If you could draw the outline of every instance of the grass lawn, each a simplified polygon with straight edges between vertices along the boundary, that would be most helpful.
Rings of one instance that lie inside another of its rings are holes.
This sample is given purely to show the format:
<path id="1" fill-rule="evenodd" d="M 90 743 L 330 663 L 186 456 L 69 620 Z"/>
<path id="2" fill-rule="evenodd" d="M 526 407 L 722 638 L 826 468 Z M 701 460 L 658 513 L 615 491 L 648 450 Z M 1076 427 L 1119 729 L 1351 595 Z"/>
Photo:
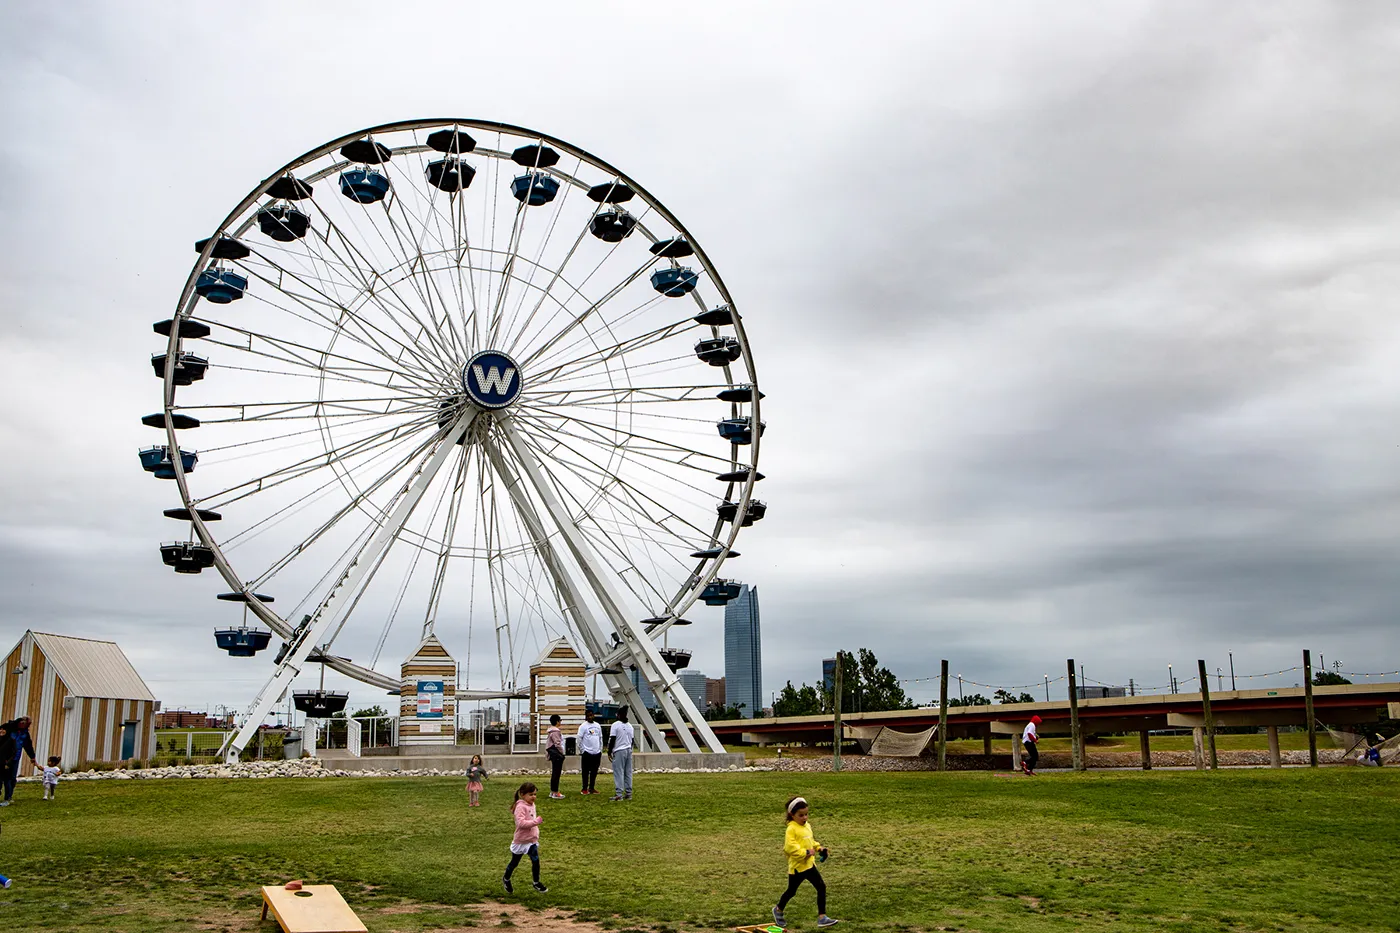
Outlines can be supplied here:
<path id="1" fill-rule="evenodd" d="M 822 757 L 831 756 L 830 743 L 823 746 L 725 745 L 726 750 L 745 754 L 750 759 L 774 758 L 780 746 L 785 756 Z M 1268 749 L 1267 735 L 1261 733 L 1244 734 L 1217 734 L 1216 739 L 1217 750 L 1263 751 Z M 1100 752 L 1117 752 L 1138 754 L 1140 750 L 1139 737 L 1134 734 L 1126 736 L 1096 736 L 1088 740 L 1088 750 Z M 1188 735 L 1151 735 L 1150 742 L 1153 751 L 1192 751 L 1194 738 Z M 983 739 L 952 739 L 946 744 L 950 754 L 983 754 Z M 1308 750 L 1306 731 L 1291 732 L 1279 731 L 1280 750 Z M 1047 737 L 1040 740 L 1041 752 L 1070 752 L 1069 737 Z M 1011 754 L 1011 737 L 993 739 L 993 753 Z M 1325 749 L 1335 747 L 1328 734 L 1324 732 L 1318 735 L 1318 748 Z M 853 741 L 844 747 L 850 752 L 857 752 L 857 745 Z"/>
<path id="2" fill-rule="evenodd" d="M 1267 931 L 1400 930 L 1400 897 L 1393 882 L 1395 839 L 1400 831 L 1400 769 L 1330 769 L 1055 774 L 1032 778 L 973 773 L 639 775 L 635 802 L 611 805 L 604 796 L 540 802 L 546 894 L 514 897 L 530 905 L 565 907 L 616 930 L 676 931 L 762 922 L 784 883 L 782 802 L 793 792 L 809 797 L 816 837 L 834 850 L 824 869 L 832 912 L 846 927 L 884 931 Z M 0 897 L 0 927 L 19 931 L 255 930 L 259 884 L 298 878 L 337 885 L 373 931 L 410 931 L 502 925 L 497 901 L 510 831 L 507 803 L 514 783 L 503 776 L 489 784 L 482 809 L 468 809 L 460 779 L 189 780 L 64 782 L 57 803 L 43 804 L 37 784 L 20 785 L 16 805 L 0 812 L 0 871 L 16 880 Z M 787 911 L 794 929 L 814 929 L 814 897 L 805 887 Z"/>

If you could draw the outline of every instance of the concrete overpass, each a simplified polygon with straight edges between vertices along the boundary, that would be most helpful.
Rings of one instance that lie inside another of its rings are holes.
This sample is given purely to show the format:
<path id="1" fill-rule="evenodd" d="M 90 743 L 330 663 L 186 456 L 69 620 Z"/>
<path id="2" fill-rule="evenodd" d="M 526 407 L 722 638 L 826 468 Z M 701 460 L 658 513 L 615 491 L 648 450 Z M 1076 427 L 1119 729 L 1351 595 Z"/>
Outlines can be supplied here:
<path id="1" fill-rule="evenodd" d="M 1199 749 L 1204 729 L 1204 705 L 1200 692 L 1078 700 L 1077 709 L 1082 735 L 1139 732 L 1145 767 L 1150 767 L 1149 730 L 1192 728 Z M 1048 702 L 949 707 L 947 711 L 947 738 L 983 738 L 985 754 L 990 754 L 993 736 L 1017 736 L 1032 715 L 1042 716 L 1041 736 L 1070 735 L 1070 707 L 1068 699 Z M 1276 729 L 1282 725 L 1306 726 L 1305 687 L 1211 692 L 1209 701 L 1216 726 L 1254 726 L 1267 728 L 1272 763 L 1281 764 Z M 1315 719 L 1329 725 L 1358 725 L 1400 716 L 1400 682 L 1313 687 Z M 831 742 L 834 725 L 831 714 L 809 716 L 721 721 L 710 724 L 722 741 L 766 744 Z M 883 726 L 906 732 L 921 732 L 939 723 L 937 706 L 905 710 L 841 714 L 844 728 Z M 1013 759 L 1019 762 L 1019 743 L 1013 742 Z M 843 729 L 846 738 L 853 738 L 853 732 Z"/>

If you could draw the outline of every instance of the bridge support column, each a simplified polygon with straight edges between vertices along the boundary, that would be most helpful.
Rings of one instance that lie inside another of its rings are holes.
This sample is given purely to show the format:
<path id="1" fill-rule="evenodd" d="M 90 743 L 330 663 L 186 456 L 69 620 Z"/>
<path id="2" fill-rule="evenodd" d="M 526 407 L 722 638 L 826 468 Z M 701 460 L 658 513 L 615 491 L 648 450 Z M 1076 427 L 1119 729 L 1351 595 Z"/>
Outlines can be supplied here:
<path id="1" fill-rule="evenodd" d="M 1143 770 L 1152 770 L 1149 730 L 1143 728 L 1140 732 L 1141 765 Z"/>
<path id="2" fill-rule="evenodd" d="M 992 734 L 990 722 L 986 727 L 983 738 L 984 755 L 990 756 L 992 753 Z"/>
<path id="3" fill-rule="evenodd" d="M 1282 767 L 1281 755 L 1278 734 L 1278 727 L 1275 725 L 1270 725 L 1266 727 L 1271 767 L 1278 768 Z"/>

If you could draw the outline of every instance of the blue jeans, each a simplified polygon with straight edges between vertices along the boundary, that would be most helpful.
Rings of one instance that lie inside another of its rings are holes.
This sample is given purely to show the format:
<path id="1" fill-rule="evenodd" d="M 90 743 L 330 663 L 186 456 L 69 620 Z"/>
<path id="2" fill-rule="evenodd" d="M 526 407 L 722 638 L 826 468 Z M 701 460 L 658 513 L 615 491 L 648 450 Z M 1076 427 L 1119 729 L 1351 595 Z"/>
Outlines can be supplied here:
<path id="1" fill-rule="evenodd" d="M 632 748 L 627 748 L 614 753 L 612 758 L 613 780 L 616 796 L 632 797 L 632 779 L 633 769 Z"/>
<path id="2" fill-rule="evenodd" d="M 19 760 L 0 764 L 0 783 L 3 787 L 3 796 L 6 801 L 11 800 L 16 784 L 18 774 Z"/>

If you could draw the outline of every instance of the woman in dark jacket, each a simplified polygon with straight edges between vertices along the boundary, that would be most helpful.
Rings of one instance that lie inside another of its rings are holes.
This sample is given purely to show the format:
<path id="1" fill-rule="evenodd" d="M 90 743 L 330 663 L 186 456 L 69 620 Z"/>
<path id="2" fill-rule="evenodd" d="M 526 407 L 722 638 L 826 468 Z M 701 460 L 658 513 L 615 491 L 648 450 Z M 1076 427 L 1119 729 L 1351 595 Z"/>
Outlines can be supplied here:
<path id="1" fill-rule="evenodd" d="M 4 799 L 0 802 L 0 806 L 10 805 L 18 774 L 18 770 L 22 754 L 27 753 L 33 763 L 37 764 L 36 757 L 29 730 L 31 721 L 29 717 L 23 716 L 0 725 L 0 783 L 3 787 Z"/>

